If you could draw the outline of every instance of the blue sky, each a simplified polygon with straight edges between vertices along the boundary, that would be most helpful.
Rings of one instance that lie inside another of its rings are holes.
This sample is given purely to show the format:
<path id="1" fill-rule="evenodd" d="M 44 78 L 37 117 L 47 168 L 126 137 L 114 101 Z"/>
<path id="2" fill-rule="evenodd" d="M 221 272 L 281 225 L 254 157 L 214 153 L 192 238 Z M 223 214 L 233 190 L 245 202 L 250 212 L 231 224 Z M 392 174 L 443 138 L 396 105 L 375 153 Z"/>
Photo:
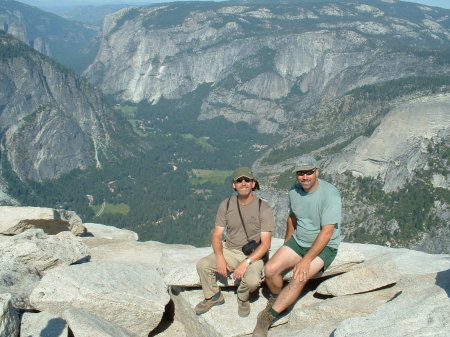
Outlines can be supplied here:
<path id="1" fill-rule="evenodd" d="M 111 3 L 122 4 L 124 3 L 132 5 L 147 4 L 156 3 L 173 2 L 173 0 L 110 0 L 17 0 L 43 9 L 53 6 L 60 7 L 69 7 L 87 5 L 94 5 L 98 6 Z M 450 9 L 450 0 L 408 0 L 408 2 L 412 2 Z M 207 0 L 196 0 L 199 1 L 209 1 Z"/>

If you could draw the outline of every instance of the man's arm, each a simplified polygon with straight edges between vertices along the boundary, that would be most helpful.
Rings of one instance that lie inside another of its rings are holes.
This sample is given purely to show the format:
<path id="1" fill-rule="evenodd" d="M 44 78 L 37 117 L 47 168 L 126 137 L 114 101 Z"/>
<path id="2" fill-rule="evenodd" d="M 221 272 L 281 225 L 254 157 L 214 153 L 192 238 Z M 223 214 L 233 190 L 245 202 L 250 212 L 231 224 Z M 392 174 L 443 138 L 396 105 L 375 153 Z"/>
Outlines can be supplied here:
<path id="1" fill-rule="evenodd" d="M 251 259 L 252 263 L 262 258 L 266 253 L 270 249 L 272 236 L 272 232 L 261 232 L 261 242 L 259 246 L 247 257 Z M 240 262 L 238 266 L 234 269 L 233 275 L 235 279 L 241 279 L 245 273 L 249 265 L 249 264 L 245 259 Z"/>
<path id="2" fill-rule="evenodd" d="M 299 278 L 301 282 L 307 280 L 309 277 L 309 271 L 311 262 L 317 257 L 326 246 L 330 240 L 333 234 L 335 226 L 334 224 L 322 226 L 321 230 L 307 253 L 298 264 L 294 267 L 293 274 L 293 279 Z"/>
<path id="3" fill-rule="evenodd" d="M 215 225 L 212 236 L 212 246 L 215 256 L 216 260 L 217 272 L 221 275 L 225 277 L 227 277 L 227 275 L 229 268 L 224 257 L 223 252 L 222 238 L 225 228 L 220 226 Z"/>
<path id="4" fill-rule="evenodd" d="M 253 262 L 260 259 L 264 257 L 264 256 L 269 250 L 271 246 L 272 232 L 262 232 L 261 235 L 261 241 L 260 245 L 256 248 L 254 252 L 253 252 L 248 256 L 252 261 Z"/>
<path id="5" fill-rule="evenodd" d="M 289 215 L 286 222 L 286 226 L 285 241 L 286 242 L 290 239 L 295 230 L 297 221 L 295 215 Z"/>

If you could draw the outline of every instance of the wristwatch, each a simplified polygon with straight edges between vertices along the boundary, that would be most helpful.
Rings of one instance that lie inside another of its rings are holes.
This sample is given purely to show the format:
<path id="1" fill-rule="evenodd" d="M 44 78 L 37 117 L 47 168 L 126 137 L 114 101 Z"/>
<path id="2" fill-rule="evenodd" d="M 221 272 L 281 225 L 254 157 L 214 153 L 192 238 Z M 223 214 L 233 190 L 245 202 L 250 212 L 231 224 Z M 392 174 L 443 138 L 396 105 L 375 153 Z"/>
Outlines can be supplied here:
<path id="1" fill-rule="evenodd" d="M 252 262 L 251 258 L 248 257 L 244 260 L 250 265 Z"/>

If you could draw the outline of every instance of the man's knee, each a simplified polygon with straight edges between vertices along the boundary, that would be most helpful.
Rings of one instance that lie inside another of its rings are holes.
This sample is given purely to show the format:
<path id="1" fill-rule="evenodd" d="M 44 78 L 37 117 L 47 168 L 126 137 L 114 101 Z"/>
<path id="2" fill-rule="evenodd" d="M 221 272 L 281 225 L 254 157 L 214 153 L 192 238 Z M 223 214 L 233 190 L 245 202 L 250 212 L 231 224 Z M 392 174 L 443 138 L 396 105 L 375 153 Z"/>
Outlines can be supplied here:
<path id="1" fill-rule="evenodd" d="M 211 267 L 209 261 L 207 257 L 204 257 L 198 261 L 196 265 L 197 271 L 204 271 L 209 268 Z"/>
<path id="2" fill-rule="evenodd" d="M 265 266 L 264 269 L 264 273 L 266 278 L 271 278 L 277 274 L 277 270 L 275 267 L 274 263 L 269 260 Z"/>
<path id="3" fill-rule="evenodd" d="M 253 291 L 257 289 L 260 285 L 262 281 L 261 275 L 253 273 L 249 274 L 244 276 L 245 282 L 250 290 L 251 291 Z"/>

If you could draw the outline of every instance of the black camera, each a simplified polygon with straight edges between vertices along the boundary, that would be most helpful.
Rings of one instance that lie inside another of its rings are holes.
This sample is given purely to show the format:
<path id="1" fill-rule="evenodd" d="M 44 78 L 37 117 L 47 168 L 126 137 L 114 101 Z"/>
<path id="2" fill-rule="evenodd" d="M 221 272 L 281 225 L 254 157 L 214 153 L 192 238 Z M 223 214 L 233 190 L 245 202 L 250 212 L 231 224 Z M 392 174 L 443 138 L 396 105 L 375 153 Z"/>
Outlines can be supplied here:
<path id="1" fill-rule="evenodd" d="M 252 240 L 248 242 L 242 247 L 242 252 L 247 256 L 251 254 L 259 245 L 260 244 L 255 241 L 256 240 Z"/>

